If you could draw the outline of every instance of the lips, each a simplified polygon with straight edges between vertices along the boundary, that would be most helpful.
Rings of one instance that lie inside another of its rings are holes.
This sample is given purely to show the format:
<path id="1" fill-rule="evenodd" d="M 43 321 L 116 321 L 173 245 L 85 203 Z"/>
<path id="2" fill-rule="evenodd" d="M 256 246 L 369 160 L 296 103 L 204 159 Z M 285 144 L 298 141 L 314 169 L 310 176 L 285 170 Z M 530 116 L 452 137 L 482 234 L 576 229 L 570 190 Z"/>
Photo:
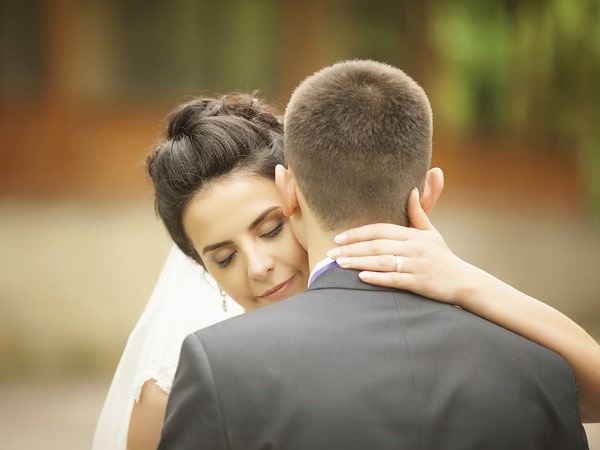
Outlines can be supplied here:
<path id="1" fill-rule="evenodd" d="M 289 296 L 288 290 L 290 290 L 291 282 L 294 277 L 294 275 L 287 280 L 262 293 L 260 297 L 273 301 L 276 300 L 280 300 Z"/>

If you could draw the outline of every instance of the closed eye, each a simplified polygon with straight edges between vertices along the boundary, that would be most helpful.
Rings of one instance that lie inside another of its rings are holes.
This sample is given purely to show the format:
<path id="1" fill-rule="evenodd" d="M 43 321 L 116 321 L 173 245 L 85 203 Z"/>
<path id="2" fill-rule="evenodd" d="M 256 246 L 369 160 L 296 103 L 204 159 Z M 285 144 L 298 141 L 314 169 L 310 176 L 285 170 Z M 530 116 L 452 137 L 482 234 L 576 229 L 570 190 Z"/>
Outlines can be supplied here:
<path id="1" fill-rule="evenodd" d="M 223 260 L 216 260 L 216 262 L 220 268 L 224 268 L 228 266 L 232 261 L 236 253 L 237 252 L 233 252 Z"/>
<path id="2" fill-rule="evenodd" d="M 282 220 L 270 231 L 260 236 L 261 239 L 270 239 L 275 237 L 280 234 L 283 229 L 284 224 Z"/>

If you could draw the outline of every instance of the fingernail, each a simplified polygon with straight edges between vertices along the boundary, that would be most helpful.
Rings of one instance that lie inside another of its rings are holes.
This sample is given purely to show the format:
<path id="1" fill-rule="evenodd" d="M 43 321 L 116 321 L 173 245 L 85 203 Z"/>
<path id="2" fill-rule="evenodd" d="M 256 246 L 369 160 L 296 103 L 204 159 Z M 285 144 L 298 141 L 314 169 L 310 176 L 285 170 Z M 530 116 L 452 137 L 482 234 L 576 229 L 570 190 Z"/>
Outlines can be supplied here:
<path id="1" fill-rule="evenodd" d="M 339 256 L 341 252 L 340 251 L 338 248 L 335 248 L 328 251 L 327 252 L 327 256 L 332 259 L 334 259 Z"/>
<path id="2" fill-rule="evenodd" d="M 334 241 L 339 244 L 345 243 L 347 239 L 347 235 L 343 233 L 334 237 Z"/>
<path id="3" fill-rule="evenodd" d="M 350 258 L 348 257 L 341 257 L 336 260 L 337 264 L 341 267 L 345 267 L 349 265 L 350 263 Z"/>

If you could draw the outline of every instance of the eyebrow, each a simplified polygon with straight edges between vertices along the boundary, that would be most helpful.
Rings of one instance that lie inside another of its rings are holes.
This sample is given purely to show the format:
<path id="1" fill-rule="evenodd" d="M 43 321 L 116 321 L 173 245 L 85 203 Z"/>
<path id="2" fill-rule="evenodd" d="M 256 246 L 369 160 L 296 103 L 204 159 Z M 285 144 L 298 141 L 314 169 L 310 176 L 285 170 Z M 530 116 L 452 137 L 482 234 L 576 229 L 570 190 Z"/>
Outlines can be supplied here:
<path id="1" fill-rule="evenodd" d="M 269 208 L 268 208 L 261 213 L 258 217 L 254 219 L 248 227 L 248 231 L 252 231 L 273 211 L 282 207 L 278 206 L 274 206 Z M 205 246 L 202 250 L 202 255 L 209 251 L 215 250 L 219 248 L 225 246 L 230 245 L 234 242 L 231 240 L 223 241 Z"/>

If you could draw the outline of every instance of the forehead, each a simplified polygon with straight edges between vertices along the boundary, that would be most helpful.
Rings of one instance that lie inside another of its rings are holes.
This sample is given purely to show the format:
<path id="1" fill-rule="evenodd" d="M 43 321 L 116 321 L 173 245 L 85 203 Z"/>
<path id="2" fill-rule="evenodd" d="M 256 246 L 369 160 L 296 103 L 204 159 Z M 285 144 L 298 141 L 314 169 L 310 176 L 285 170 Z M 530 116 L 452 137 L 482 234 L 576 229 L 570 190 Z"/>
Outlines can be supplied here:
<path id="1" fill-rule="evenodd" d="M 237 235 L 246 231 L 252 222 L 262 213 L 269 208 L 280 205 L 278 194 L 273 181 L 260 176 L 228 176 L 209 185 L 195 194 L 184 211 L 182 218 L 184 229 L 196 248 L 207 244 L 225 240 L 234 240 Z"/>

